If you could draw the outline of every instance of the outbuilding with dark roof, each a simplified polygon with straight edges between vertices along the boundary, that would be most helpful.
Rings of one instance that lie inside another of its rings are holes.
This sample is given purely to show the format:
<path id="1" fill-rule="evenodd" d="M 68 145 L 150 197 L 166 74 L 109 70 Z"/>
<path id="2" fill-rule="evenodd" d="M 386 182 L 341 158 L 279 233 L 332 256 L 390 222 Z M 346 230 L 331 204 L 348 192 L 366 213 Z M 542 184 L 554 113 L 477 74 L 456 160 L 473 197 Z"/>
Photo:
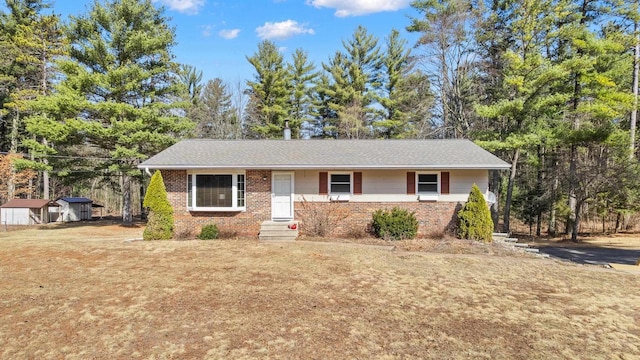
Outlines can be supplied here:
<path id="1" fill-rule="evenodd" d="M 30 225 L 45 224 L 50 222 L 50 212 L 57 212 L 60 206 L 57 202 L 45 199 L 13 199 L 0 206 L 0 220 L 3 225 Z"/>
<path id="2" fill-rule="evenodd" d="M 62 221 L 67 222 L 86 220 L 90 220 L 92 217 L 92 208 L 93 200 L 85 197 L 61 197 L 56 200 L 61 205 L 59 216 L 54 220 L 54 216 L 52 214 L 52 221 Z"/>

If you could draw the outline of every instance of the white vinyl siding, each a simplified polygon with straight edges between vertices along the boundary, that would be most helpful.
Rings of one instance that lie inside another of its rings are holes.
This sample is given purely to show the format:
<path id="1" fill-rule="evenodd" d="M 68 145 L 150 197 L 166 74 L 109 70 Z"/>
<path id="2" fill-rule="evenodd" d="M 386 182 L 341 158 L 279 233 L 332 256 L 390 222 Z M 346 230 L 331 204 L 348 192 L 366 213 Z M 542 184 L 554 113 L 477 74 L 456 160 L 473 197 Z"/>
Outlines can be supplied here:
<path id="1" fill-rule="evenodd" d="M 409 170 L 362 170 L 362 195 L 351 195 L 349 202 L 417 202 L 419 194 L 406 194 L 406 172 L 427 173 L 441 173 L 441 171 L 436 171 L 408 169 Z M 477 184 L 483 194 L 488 191 L 488 170 L 442 170 L 450 173 L 449 183 L 450 193 L 438 195 L 437 201 L 456 202 L 462 202 L 466 201 L 472 185 Z M 307 201 L 329 201 L 329 195 L 319 195 L 319 170 L 297 170 L 295 174 L 296 201 L 302 201 L 303 197 Z"/>

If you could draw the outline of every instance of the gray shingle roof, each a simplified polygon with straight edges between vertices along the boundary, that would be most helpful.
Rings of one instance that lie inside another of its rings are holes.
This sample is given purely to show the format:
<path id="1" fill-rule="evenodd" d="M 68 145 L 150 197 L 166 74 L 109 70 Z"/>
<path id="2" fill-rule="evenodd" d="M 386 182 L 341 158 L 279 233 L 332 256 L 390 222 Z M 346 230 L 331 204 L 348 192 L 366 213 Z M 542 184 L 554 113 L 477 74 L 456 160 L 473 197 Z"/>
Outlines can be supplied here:
<path id="1" fill-rule="evenodd" d="M 210 140 L 199 139 L 182 141 L 168 148 L 140 164 L 138 168 L 163 169 L 186 169 L 209 168 L 244 169 L 473 169 L 508 169 L 510 165 L 468 140 L 284 140 Z"/>

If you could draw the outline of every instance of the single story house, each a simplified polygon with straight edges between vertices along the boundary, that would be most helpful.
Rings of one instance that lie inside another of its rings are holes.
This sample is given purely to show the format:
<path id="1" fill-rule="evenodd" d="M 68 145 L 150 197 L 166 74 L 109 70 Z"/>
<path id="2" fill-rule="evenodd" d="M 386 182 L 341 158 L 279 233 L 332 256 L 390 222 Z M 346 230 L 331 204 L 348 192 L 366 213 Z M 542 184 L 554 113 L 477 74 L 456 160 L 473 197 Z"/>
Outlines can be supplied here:
<path id="1" fill-rule="evenodd" d="M 83 197 L 60 197 L 55 201 L 61 205 L 60 212 L 59 211 L 60 216 L 56 217 L 52 216 L 52 221 L 58 221 L 69 222 L 85 220 L 90 220 L 92 217 L 92 206 L 93 202 L 91 199 Z"/>
<path id="2" fill-rule="evenodd" d="M 290 227 L 294 223 L 302 229 L 322 217 L 331 223 L 331 235 L 345 236 L 368 228 L 374 211 L 384 208 L 402 207 L 414 212 L 419 220 L 419 235 L 445 231 L 456 221 L 456 212 L 466 200 L 473 184 L 477 184 L 483 193 L 489 194 L 488 181 L 490 170 L 510 168 L 510 165 L 468 140 L 216 140 L 199 139 L 181 141 L 143 162 L 138 166 L 150 174 L 152 170 L 160 170 L 174 211 L 176 234 L 197 233 L 202 225 L 214 223 L 223 231 L 256 236 L 261 230 L 261 225 L 279 221 Z"/>
<path id="3" fill-rule="evenodd" d="M 55 201 L 44 199 L 13 199 L 0 206 L 0 220 L 3 225 L 28 225 L 45 224 L 50 222 L 50 212 L 52 207 L 57 212 L 60 205 Z"/>

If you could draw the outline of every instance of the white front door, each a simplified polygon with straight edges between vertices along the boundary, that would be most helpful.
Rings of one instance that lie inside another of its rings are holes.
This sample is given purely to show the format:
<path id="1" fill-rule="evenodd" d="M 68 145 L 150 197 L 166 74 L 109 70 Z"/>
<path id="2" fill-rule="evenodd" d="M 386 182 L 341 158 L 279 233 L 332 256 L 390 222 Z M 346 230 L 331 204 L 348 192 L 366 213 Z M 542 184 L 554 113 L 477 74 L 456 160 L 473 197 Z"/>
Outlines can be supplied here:
<path id="1" fill-rule="evenodd" d="M 272 186 L 272 219 L 293 219 L 294 215 L 293 210 L 293 173 L 273 173 Z"/>

